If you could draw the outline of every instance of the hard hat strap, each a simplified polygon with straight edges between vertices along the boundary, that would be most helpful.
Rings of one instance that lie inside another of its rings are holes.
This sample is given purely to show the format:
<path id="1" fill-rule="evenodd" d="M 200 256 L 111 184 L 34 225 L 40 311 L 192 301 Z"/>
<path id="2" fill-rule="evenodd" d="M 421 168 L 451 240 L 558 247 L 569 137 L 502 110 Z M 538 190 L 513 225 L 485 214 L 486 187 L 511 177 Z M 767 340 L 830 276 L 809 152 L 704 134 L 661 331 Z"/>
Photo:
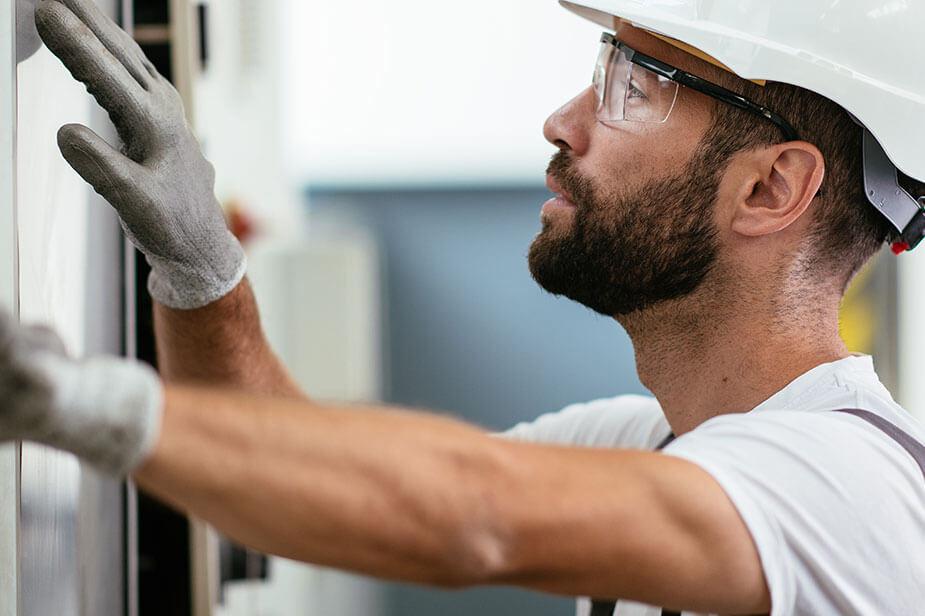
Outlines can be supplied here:
<path id="1" fill-rule="evenodd" d="M 893 251 L 897 254 L 916 247 L 925 235 L 925 195 L 918 201 L 899 185 L 896 168 L 889 159 L 882 147 L 868 129 L 864 128 L 863 135 L 863 164 L 865 193 L 871 204 L 884 215 L 894 228 L 898 237 L 893 246 Z"/>

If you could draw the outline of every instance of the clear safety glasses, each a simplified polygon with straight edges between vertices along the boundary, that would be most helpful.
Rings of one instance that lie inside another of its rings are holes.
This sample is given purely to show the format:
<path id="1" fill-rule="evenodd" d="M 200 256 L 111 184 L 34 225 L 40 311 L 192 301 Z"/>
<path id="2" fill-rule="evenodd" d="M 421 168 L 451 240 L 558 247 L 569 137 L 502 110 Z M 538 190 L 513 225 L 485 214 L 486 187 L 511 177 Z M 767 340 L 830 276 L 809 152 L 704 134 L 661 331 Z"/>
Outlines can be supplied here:
<path id="1" fill-rule="evenodd" d="M 671 66 L 635 50 L 608 33 L 602 33 L 601 46 L 592 81 L 597 100 L 596 119 L 605 124 L 623 121 L 662 123 L 667 120 L 676 102 L 679 88 L 683 85 L 741 109 L 761 116 L 774 123 L 783 133 L 787 141 L 799 140 L 797 133 L 783 117 L 756 103 L 723 87 Z"/>

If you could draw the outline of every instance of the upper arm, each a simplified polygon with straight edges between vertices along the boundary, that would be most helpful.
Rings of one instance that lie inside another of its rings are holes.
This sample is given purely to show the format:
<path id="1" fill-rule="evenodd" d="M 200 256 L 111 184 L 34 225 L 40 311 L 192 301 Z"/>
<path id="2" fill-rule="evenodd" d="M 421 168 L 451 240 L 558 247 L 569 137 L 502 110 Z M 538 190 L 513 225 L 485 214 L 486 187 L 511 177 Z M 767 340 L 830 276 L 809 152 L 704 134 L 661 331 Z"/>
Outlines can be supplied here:
<path id="1" fill-rule="evenodd" d="M 755 544 L 738 511 L 716 480 L 700 467 L 688 461 L 656 453 L 638 451 L 521 446 L 516 454 L 517 469 L 504 480 L 510 484 L 499 488 L 499 519 L 504 520 L 502 565 L 495 581 L 518 584 L 564 594 L 628 599 L 669 608 L 722 613 L 764 613 L 770 610 L 770 597 Z"/>

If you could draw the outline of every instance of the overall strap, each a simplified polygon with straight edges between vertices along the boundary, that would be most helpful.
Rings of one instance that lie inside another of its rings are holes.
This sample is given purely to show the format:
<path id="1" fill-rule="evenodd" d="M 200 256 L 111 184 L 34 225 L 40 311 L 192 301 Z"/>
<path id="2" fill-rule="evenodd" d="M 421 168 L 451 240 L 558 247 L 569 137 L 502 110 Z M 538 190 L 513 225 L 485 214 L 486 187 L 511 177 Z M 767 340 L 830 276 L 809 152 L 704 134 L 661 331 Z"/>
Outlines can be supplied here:
<path id="1" fill-rule="evenodd" d="M 612 616 L 616 607 L 616 601 L 592 601 L 592 607 L 590 616 Z M 660 613 L 664 616 L 681 616 L 680 612 L 665 610 Z"/>
<path id="2" fill-rule="evenodd" d="M 910 435 L 892 423 L 878 415 L 869 411 L 857 409 L 837 409 L 833 412 L 838 412 L 850 414 L 866 421 L 883 432 L 897 443 L 910 454 L 922 471 L 924 479 L 925 477 L 925 446 Z"/>

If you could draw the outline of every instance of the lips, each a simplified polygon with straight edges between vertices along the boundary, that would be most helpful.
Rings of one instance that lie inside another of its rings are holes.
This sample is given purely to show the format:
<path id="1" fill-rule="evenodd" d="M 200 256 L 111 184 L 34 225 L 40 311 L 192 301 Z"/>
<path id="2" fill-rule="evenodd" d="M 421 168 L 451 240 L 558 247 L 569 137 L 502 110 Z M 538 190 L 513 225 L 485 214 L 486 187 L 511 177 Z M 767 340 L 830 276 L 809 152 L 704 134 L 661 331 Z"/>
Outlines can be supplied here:
<path id="1" fill-rule="evenodd" d="M 564 199 L 570 203 L 572 203 L 571 197 L 565 192 L 557 180 L 551 175 L 547 174 L 546 179 L 546 185 L 549 190 L 558 196 Z"/>
<path id="2" fill-rule="evenodd" d="M 576 206 L 562 188 L 557 180 L 547 173 L 546 184 L 549 190 L 553 192 L 555 196 L 544 203 L 541 211 L 541 215 L 544 219 L 554 216 L 559 216 L 564 212 L 571 214 L 576 210 Z"/>

